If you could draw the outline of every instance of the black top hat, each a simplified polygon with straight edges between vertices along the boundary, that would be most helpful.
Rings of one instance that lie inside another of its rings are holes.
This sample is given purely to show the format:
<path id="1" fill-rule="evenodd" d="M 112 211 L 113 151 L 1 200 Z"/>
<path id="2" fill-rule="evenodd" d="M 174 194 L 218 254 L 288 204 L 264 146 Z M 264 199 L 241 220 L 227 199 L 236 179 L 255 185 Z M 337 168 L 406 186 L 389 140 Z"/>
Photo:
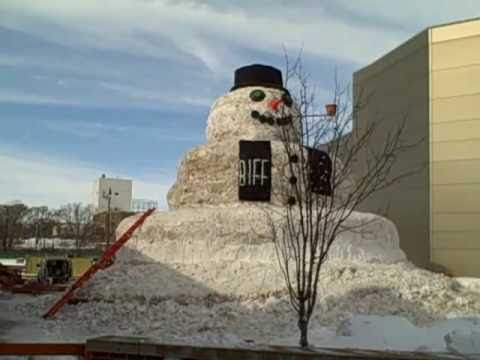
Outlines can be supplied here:
<path id="1" fill-rule="evenodd" d="M 244 87 L 251 86 L 258 86 L 275 88 L 285 90 L 283 86 L 282 75 L 281 71 L 271 66 L 256 64 L 246 66 L 242 67 L 235 70 L 234 79 L 234 85 L 231 89 L 231 91 Z"/>

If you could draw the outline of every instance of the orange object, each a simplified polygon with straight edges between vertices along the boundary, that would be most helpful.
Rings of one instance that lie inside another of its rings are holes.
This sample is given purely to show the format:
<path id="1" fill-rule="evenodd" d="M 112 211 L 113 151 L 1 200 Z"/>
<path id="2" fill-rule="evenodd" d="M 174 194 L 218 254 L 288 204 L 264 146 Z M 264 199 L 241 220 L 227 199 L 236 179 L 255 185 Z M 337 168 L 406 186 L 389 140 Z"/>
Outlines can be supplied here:
<path id="1" fill-rule="evenodd" d="M 279 106 L 284 102 L 280 99 L 274 99 L 270 101 L 269 100 L 268 105 L 272 110 L 277 111 Z"/>
<path id="2" fill-rule="evenodd" d="M 63 296 L 62 298 L 53 305 L 43 317 L 44 318 L 52 317 L 67 303 L 73 298 L 75 291 L 83 286 L 87 281 L 91 279 L 96 272 L 105 268 L 110 260 L 113 258 L 116 253 L 130 238 L 139 226 L 141 226 L 148 216 L 150 216 L 155 211 L 155 207 L 144 212 L 139 219 L 117 240 L 108 248 L 105 251 L 101 258 L 88 269 L 70 288 Z"/>
<path id="3" fill-rule="evenodd" d="M 335 116 L 337 111 L 337 105 L 335 104 L 328 104 L 326 105 L 325 106 L 326 110 L 326 114 L 329 116 Z"/>

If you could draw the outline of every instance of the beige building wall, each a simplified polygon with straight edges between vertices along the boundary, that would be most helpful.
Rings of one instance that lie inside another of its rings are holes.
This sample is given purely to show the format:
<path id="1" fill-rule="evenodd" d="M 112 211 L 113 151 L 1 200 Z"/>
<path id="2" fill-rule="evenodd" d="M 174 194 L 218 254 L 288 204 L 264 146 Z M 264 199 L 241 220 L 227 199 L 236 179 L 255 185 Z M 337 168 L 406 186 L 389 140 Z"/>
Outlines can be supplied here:
<path id="1" fill-rule="evenodd" d="M 371 141 L 373 151 L 378 150 L 384 143 L 386 129 L 392 129 L 401 122 L 403 115 L 407 114 L 407 127 L 403 138 L 411 143 L 421 138 L 426 139 L 412 151 L 401 156 L 393 173 L 398 174 L 428 164 L 421 171 L 371 198 L 362 205 L 361 210 L 375 212 L 391 204 L 387 215 L 397 226 L 400 234 L 401 246 L 411 261 L 420 266 L 427 266 L 432 262 L 443 266 L 455 276 L 480 276 L 480 19 L 432 27 L 422 32 L 372 64 L 354 73 L 354 91 L 355 101 L 368 96 L 368 101 L 355 117 L 353 134 L 361 132 L 370 121 L 382 121 L 381 129 Z M 359 173 L 365 171 L 366 153 L 362 152 L 360 158 Z"/>
<path id="2" fill-rule="evenodd" d="M 447 267 L 455 276 L 480 276 L 480 20 L 464 22 L 431 28 L 429 32 L 431 65 L 430 73 L 431 101 L 431 172 L 432 260 Z"/>
<path id="3" fill-rule="evenodd" d="M 430 259 L 429 229 L 430 225 L 429 170 L 429 60 L 428 31 L 424 31 L 370 65 L 355 73 L 353 81 L 355 102 L 359 102 L 359 110 L 355 117 L 353 134 L 361 133 L 370 122 L 374 121 L 380 125 L 370 142 L 372 151 L 377 152 L 384 148 L 388 132 L 398 128 L 405 118 L 406 124 L 402 137 L 405 142 L 419 144 L 407 152 L 401 153 L 392 172 L 392 177 L 411 172 L 415 174 L 382 191 L 375 194 L 361 205 L 360 210 L 384 214 L 395 223 L 399 231 L 401 248 L 405 251 L 410 261 L 419 266 L 428 266 Z M 361 173 L 367 170 L 366 161 L 367 151 L 359 153 L 360 167 L 354 171 Z"/>

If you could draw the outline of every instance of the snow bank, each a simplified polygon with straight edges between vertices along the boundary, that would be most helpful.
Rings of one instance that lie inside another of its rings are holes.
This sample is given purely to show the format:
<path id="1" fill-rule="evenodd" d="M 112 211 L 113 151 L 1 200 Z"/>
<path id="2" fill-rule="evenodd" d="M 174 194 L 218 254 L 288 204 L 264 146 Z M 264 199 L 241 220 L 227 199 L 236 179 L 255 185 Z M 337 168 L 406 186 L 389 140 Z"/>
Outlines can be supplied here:
<path id="1" fill-rule="evenodd" d="M 480 338 L 474 338 L 480 334 L 480 318 L 460 318 L 452 320 L 437 321 L 426 327 L 417 327 L 407 320 L 397 316 L 357 316 L 339 325 L 337 332 L 338 336 L 330 341 L 331 347 L 348 347 L 368 349 L 382 349 L 402 351 L 414 351 L 443 352 L 450 351 L 465 354 L 480 354 L 480 343 L 472 344 L 471 340 L 478 341 Z M 457 334 L 467 334 L 462 337 Z"/>
<path id="2" fill-rule="evenodd" d="M 475 351 L 466 347 L 480 329 L 480 294 L 462 286 L 456 279 L 418 269 L 407 263 L 391 264 L 344 264 L 332 262 L 323 269 L 319 304 L 310 324 L 311 343 L 317 346 L 334 347 L 351 347 L 377 349 L 435 351 Z M 76 305 L 68 305 L 61 311 L 56 320 L 43 321 L 40 317 L 56 299 L 58 295 L 42 296 L 3 308 L 10 313 L 22 314 L 25 318 L 37 319 L 39 326 L 53 339 L 82 340 L 86 337 L 105 335 L 129 335 L 153 337 L 165 342 L 179 342 L 202 345 L 228 345 L 249 344 L 251 339 L 257 343 L 296 345 L 298 341 L 295 313 L 291 309 L 286 293 L 279 292 L 264 296 L 232 297 L 221 296 L 205 287 L 200 296 L 173 295 L 162 297 L 157 296 L 132 299 L 127 293 Z M 109 270 L 100 273 L 94 284 L 107 287 L 109 273 L 125 270 L 115 265 Z M 158 286 L 159 290 L 167 284 L 160 282 Z M 149 278 L 150 273 L 144 273 L 144 278 Z M 140 277 L 136 286 L 141 287 Z"/>
<path id="3" fill-rule="evenodd" d="M 8 306 L 7 311 L 37 320 L 41 329 L 54 339 L 82 340 L 88 337 L 104 335 L 132 335 L 153 337 L 165 342 L 179 342 L 202 345 L 232 345 L 257 343 L 297 345 L 298 337 L 295 314 L 291 309 L 262 211 L 255 207 L 222 206 L 158 213 L 151 217 L 121 251 L 115 264 L 98 275 L 77 295 L 88 302 L 65 306 L 56 320 L 45 322 L 40 317 L 58 298 L 54 295 L 44 296 Z M 419 269 L 407 262 L 398 245 L 398 234 L 390 222 L 376 215 L 355 213 L 349 220 L 350 226 L 365 225 L 364 231 L 346 232 L 338 238 L 322 271 L 317 308 L 310 325 L 311 343 L 317 346 L 360 347 L 378 349 L 440 351 L 476 351 L 474 346 L 466 350 L 466 344 L 474 344 L 476 333 L 480 331 L 476 317 L 480 317 L 480 291 L 474 280 L 456 279 Z M 123 222 L 118 232 L 124 231 L 135 218 L 129 218 Z"/>
<path id="4" fill-rule="evenodd" d="M 447 346 L 447 349 L 452 352 L 463 355 L 468 355 L 468 359 L 480 359 L 480 334 L 479 327 L 477 326 L 475 330 L 462 328 L 456 329 L 447 334 L 444 338 Z M 478 325 L 479 319 L 476 319 Z"/>
<path id="5" fill-rule="evenodd" d="M 402 316 L 416 326 L 427 326 L 435 321 L 459 317 L 480 315 L 479 293 L 463 287 L 454 279 L 415 268 L 407 263 L 393 264 L 338 263 L 332 262 L 323 268 L 320 284 L 321 301 L 319 301 L 316 316 L 312 321 L 324 326 L 335 326 L 357 314 L 387 316 L 391 315 Z M 191 277 L 178 273 L 174 267 L 164 267 L 158 274 L 147 267 L 124 267 L 115 265 L 108 270 L 98 274 L 95 281 L 82 291 L 81 296 L 88 298 L 94 303 L 110 303 L 120 314 L 124 314 L 125 308 L 116 308 L 117 304 L 129 303 L 132 308 L 142 308 L 173 301 L 178 306 L 202 306 L 207 308 L 214 305 L 231 304 L 227 306 L 243 307 L 245 301 L 252 301 L 259 306 L 260 312 L 269 311 L 271 305 L 274 309 L 281 304 L 282 311 L 289 307 L 281 277 L 277 278 L 279 288 L 268 292 L 258 293 L 230 294 L 220 293 L 208 285 L 208 281 L 193 281 Z M 195 267 L 188 269 L 195 274 L 202 273 L 213 285 L 220 282 L 214 278 L 217 274 L 205 268 Z M 128 272 L 136 272 L 136 278 L 132 278 Z M 121 282 L 120 278 L 124 279 L 122 287 L 118 286 Z M 264 300 L 266 304 L 260 305 Z M 244 283 L 248 286 L 248 280 Z"/>
<path id="6" fill-rule="evenodd" d="M 266 219 L 265 209 L 273 213 L 272 207 L 242 206 L 207 207 L 156 213 L 144 223 L 142 227 L 118 254 L 116 263 L 112 268 L 98 276 L 85 294 L 89 298 L 101 299 L 126 298 L 174 298 L 178 296 L 200 297 L 213 294 L 229 297 L 242 296 L 267 296 L 274 292 L 282 291 L 285 287 L 273 244 L 271 230 Z M 397 231 L 390 221 L 372 214 L 354 213 L 347 224 L 357 230 L 342 233 L 331 248 L 327 262 L 340 261 L 372 263 L 393 263 L 405 260 L 405 255 L 399 248 Z M 119 233 L 123 232 L 136 218 L 129 218 L 120 225 Z"/>

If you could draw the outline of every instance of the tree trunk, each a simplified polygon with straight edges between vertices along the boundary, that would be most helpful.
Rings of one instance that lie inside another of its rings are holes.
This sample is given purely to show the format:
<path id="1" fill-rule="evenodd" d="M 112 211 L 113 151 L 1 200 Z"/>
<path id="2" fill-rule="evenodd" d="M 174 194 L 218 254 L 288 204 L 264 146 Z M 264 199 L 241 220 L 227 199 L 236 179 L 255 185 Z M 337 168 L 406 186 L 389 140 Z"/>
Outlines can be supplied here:
<path id="1" fill-rule="evenodd" d="M 9 220 L 8 216 L 8 212 L 7 210 L 7 215 L 5 223 L 5 230 L 3 246 L 4 244 L 4 250 L 8 250 L 9 239 L 10 231 Z"/>
<path id="2" fill-rule="evenodd" d="M 17 234 L 16 224 L 13 222 L 9 227 L 8 247 L 8 249 L 13 249 L 13 245 L 15 241 Z"/>
<path id="3" fill-rule="evenodd" d="M 300 341 L 299 343 L 302 348 L 308 347 L 308 324 L 309 320 L 306 315 L 305 302 L 305 298 L 301 299 L 300 300 L 298 316 L 298 325 L 300 332 Z"/>
<path id="4" fill-rule="evenodd" d="M 35 248 L 38 249 L 39 243 L 40 238 L 39 240 L 38 226 L 38 223 L 35 223 Z"/>
<path id="5" fill-rule="evenodd" d="M 15 241 L 16 235 L 13 231 L 9 239 L 8 246 L 9 249 L 13 249 L 14 245 L 13 247 Z"/>
<path id="6" fill-rule="evenodd" d="M 308 321 L 303 315 L 303 320 L 301 317 L 298 321 L 298 326 L 300 330 L 300 341 L 299 343 L 302 348 L 308 347 Z"/>

